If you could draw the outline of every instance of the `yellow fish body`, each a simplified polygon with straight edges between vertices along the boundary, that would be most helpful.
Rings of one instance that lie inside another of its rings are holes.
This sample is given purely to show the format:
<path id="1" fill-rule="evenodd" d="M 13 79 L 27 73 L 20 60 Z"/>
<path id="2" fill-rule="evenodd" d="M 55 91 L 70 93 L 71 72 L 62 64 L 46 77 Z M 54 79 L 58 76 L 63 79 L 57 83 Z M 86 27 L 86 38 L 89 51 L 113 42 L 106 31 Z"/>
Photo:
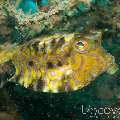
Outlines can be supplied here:
<path id="1" fill-rule="evenodd" d="M 49 36 L 41 37 L 28 42 L 20 46 L 15 47 L 8 50 L 13 52 L 1 52 L 0 53 L 1 58 L 0 63 L 2 63 L 8 60 L 11 60 L 14 65 L 16 69 L 16 73 L 15 74 L 11 79 L 13 81 L 20 84 L 26 88 L 29 88 L 35 91 L 48 92 L 56 93 L 63 92 L 67 92 L 77 90 L 82 88 L 86 86 L 99 75 L 107 71 L 111 74 L 114 74 L 117 70 L 117 66 L 115 63 L 114 57 L 108 53 L 102 48 L 101 43 L 101 32 L 93 32 L 88 35 L 82 36 L 78 33 L 68 34 L 57 34 Z"/>

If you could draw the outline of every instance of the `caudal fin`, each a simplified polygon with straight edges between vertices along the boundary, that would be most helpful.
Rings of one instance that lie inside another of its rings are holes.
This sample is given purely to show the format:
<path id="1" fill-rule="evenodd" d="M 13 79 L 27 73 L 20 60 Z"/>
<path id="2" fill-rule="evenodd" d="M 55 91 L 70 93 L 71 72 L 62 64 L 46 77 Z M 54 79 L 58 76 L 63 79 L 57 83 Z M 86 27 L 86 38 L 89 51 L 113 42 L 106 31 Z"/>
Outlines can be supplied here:
<path id="1" fill-rule="evenodd" d="M 15 44 L 6 43 L 2 45 L 0 45 L 0 64 L 2 64 L 10 60 L 16 51 L 16 47 L 17 48 Z"/>

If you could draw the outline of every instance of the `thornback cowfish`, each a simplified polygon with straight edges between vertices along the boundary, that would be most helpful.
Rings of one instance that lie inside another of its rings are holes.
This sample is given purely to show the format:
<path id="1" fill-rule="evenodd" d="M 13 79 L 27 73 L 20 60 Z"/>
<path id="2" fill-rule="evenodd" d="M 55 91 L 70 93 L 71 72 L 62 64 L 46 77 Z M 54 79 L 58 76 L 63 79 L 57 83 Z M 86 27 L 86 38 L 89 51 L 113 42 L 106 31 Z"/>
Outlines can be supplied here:
<path id="1" fill-rule="evenodd" d="M 11 77 L 10 81 L 13 81 L 25 87 L 26 88 L 34 90 L 32 91 L 47 92 L 55 93 L 64 92 L 68 92 L 77 90 L 82 88 L 86 86 L 92 82 L 96 77 L 105 72 L 107 72 L 110 74 L 114 74 L 118 69 L 117 65 L 116 65 L 114 57 L 109 53 L 101 46 L 102 32 L 97 31 L 93 32 L 93 31 L 86 35 L 83 35 L 79 33 L 63 34 L 58 34 L 47 36 L 37 38 L 30 41 L 21 45 L 15 46 L 13 46 L 7 50 L 8 49 L 2 48 L 0 50 L 0 64 L 2 64 L 6 62 L 7 61 L 11 60 L 13 64 L 15 67 L 15 74 Z"/>

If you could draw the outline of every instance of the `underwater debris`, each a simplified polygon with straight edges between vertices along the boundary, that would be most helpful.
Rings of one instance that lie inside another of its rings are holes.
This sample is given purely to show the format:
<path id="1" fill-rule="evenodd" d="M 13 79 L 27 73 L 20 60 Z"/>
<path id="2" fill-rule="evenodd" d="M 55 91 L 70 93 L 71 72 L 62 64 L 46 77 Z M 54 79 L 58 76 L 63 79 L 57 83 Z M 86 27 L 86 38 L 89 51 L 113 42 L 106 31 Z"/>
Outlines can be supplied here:
<path id="1" fill-rule="evenodd" d="M 111 20 L 113 11 L 120 11 L 115 9 L 116 8 L 120 8 L 115 6 L 115 4 L 119 6 L 115 1 L 114 5 L 110 5 L 114 3 L 113 2 L 106 0 L 79 0 L 65 0 L 61 2 L 61 0 L 56 0 L 50 1 L 48 0 L 48 10 L 46 11 L 41 10 L 41 9 L 37 12 L 33 14 L 29 15 L 25 15 L 23 11 L 21 10 L 17 10 L 14 4 L 13 4 L 8 0 L 8 2 L 5 2 L 2 6 L 1 4 L 1 9 L 0 13 L 1 13 L 5 15 L 6 23 L 10 25 L 11 23 L 15 23 L 9 27 L 12 29 L 10 34 L 8 35 L 11 39 L 11 41 L 16 41 L 14 42 L 20 43 L 24 41 L 29 40 L 44 33 L 51 33 L 63 31 L 71 32 L 72 31 L 79 31 L 79 32 L 88 30 L 96 28 L 104 29 L 105 28 L 101 28 L 102 24 L 105 26 L 115 26 L 109 31 L 113 31 L 117 32 L 116 29 L 116 25 L 118 30 L 119 28 L 119 12 L 114 12 L 118 14 L 114 14 L 116 18 L 113 21 L 112 18 Z M 105 1 L 105 7 L 103 4 Z M 103 16 L 102 18 L 101 20 L 101 16 Z"/>
<path id="2" fill-rule="evenodd" d="M 1 10 L 6 16 L 7 23 L 8 21 L 13 19 L 15 24 L 16 25 L 12 26 L 14 32 L 16 31 L 20 31 L 16 34 L 21 33 L 20 38 L 25 40 L 27 37 L 25 36 L 29 36 L 29 38 L 41 33 L 43 30 L 47 30 L 51 29 L 59 23 L 65 19 L 66 19 L 67 15 L 69 17 L 74 17 L 74 14 L 77 14 L 81 9 L 85 9 L 85 11 L 90 8 L 86 5 L 82 8 L 79 8 L 79 5 L 82 6 L 81 0 L 74 0 L 71 2 L 67 0 L 63 0 L 65 1 L 52 1 L 49 6 L 49 10 L 46 12 L 40 10 L 34 14 L 30 15 L 25 15 L 22 10 L 17 10 L 14 5 L 13 3 L 12 5 L 10 1 L 4 3 L 1 7 L 2 7 Z M 36 28 L 36 27 L 33 26 L 37 26 L 37 31 Z M 27 28 L 27 32 L 26 34 L 26 30 Z M 14 38 L 13 36 L 12 39 Z M 15 39 L 17 39 L 16 37 Z M 76 12 L 77 10 L 77 13 Z"/>
<path id="3" fill-rule="evenodd" d="M 16 72 L 15 74 L 10 80 L 20 84 L 26 88 L 29 88 L 35 91 L 48 92 L 56 93 L 59 92 L 67 92 L 77 90 L 82 88 L 86 86 L 99 75 L 102 73 L 107 71 L 109 74 L 113 74 L 118 70 L 113 56 L 106 52 L 101 46 L 101 32 L 91 32 L 91 33 L 87 35 L 82 36 L 84 35 L 78 33 L 68 34 L 56 34 L 52 36 L 38 37 L 40 38 L 35 39 L 13 49 L 14 52 L 9 52 L 10 50 L 5 54 L 1 54 L 5 52 L 4 51 L 0 53 L 2 59 L 0 61 L 1 64 L 10 59 L 15 66 Z M 8 54 L 11 53 L 10 55 Z"/>

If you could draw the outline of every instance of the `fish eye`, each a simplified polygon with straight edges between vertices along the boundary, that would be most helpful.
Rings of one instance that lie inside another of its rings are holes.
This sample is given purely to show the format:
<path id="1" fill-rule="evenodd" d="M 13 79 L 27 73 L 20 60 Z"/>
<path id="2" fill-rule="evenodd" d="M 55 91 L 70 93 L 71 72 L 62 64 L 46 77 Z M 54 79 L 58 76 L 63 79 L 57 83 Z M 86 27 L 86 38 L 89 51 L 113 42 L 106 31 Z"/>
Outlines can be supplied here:
<path id="1" fill-rule="evenodd" d="M 75 44 L 80 48 L 86 48 L 88 45 L 87 41 L 83 40 L 81 41 L 79 41 Z"/>
<path id="2" fill-rule="evenodd" d="M 83 46 L 83 48 L 85 44 L 83 43 L 85 42 L 80 41 L 76 43 L 78 47 L 79 46 Z"/>
<path id="3" fill-rule="evenodd" d="M 81 52 L 86 50 L 87 48 L 88 50 L 88 45 L 87 41 L 83 40 L 81 40 L 76 43 L 76 47 L 80 52 L 81 50 Z"/>

